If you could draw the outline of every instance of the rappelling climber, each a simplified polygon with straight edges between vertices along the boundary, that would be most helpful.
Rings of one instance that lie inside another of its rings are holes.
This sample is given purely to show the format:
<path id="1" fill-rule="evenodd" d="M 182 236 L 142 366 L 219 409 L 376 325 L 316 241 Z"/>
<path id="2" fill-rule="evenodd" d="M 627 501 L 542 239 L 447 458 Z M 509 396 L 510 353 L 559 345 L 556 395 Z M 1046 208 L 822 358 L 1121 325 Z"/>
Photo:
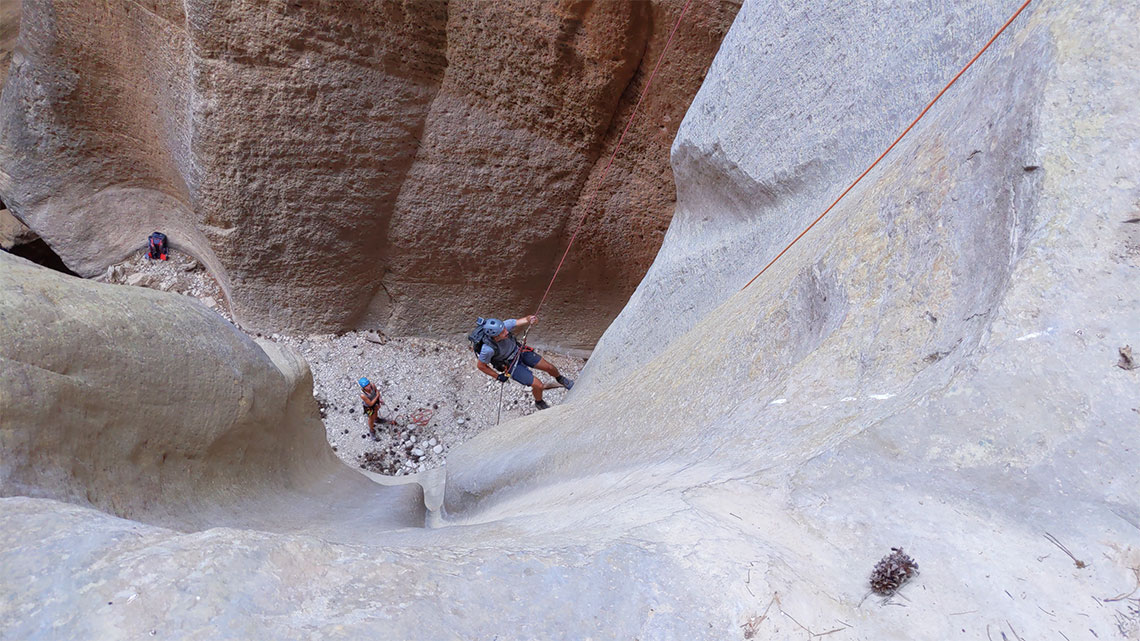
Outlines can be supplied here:
<path id="1" fill-rule="evenodd" d="M 385 419 L 379 418 L 379 411 L 380 407 L 383 403 L 379 391 L 371 381 L 366 377 L 361 377 L 358 382 L 361 388 L 361 392 L 360 396 L 363 404 L 363 411 L 368 420 L 368 425 L 369 433 L 374 440 L 378 440 L 378 435 L 375 428 L 375 422 L 385 423 Z"/>
<path id="2" fill-rule="evenodd" d="M 479 370 L 502 383 L 508 381 L 508 376 L 521 384 L 531 387 L 537 409 L 546 409 L 550 406 L 543 400 L 543 390 L 549 388 L 534 376 L 530 368 L 535 367 L 555 378 L 557 382 L 568 390 L 573 387 L 573 380 L 561 375 L 557 368 L 531 348 L 522 346 L 511 332 L 516 329 L 526 329 L 537 322 L 537 317 L 532 315 L 518 319 L 499 320 L 494 318 L 479 318 L 475 329 L 468 336 L 477 355 L 476 365 Z"/>

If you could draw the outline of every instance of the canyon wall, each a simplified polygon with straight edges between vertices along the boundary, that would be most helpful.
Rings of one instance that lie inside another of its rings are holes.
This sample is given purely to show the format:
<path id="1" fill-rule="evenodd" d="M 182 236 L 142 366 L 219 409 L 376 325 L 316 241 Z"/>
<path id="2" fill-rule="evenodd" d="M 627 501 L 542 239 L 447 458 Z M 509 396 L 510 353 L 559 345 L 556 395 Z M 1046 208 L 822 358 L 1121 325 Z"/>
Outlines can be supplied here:
<path id="1" fill-rule="evenodd" d="M 756 204 L 842 189 L 852 177 L 788 173 L 782 187 L 757 179 L 776 130 L 746 135 L 745 121 L 764 122 L 769 104 L 753 99 L 758 58 L 773 50 L 809 66 L 824 42 L 846 52 L 802 82 L 821 102 L 854 100 L 789 125 L 785 138 L 841 148 L 852 167 L 879 154 L 885 133 L 873 114 L 896 104 L 856 85 L 883 85 L 882 64 L 930 66 L 932 77 L 950 78 L 1018 5 L 972 2 L 927 21 L 942 6 L 913 4 L 878 12 L 842 7 L 810 8 L 812 20 L 777 20 L 781 4 L 746 2 L 717 62 L 673 149 L 684 205 L 652 270 L 674 275 L 666 308 L 635 299 L 603 341 L 568 402 L 486 432 L 449 453 L 445 473 L 386 488 L 336 465 L 322 440 L 304 366 L 292 354 L 247 340 L 204 309 L 170 294 L 94 285 L 0 256 L 0 495 L 0 636 L 15 638 L 193 638 L 750 639 L 1140 638 L 1140 476 L 1140 368 L 1123 354 L 1140 343 L 1140 109 L 1137 105 L 1140 7 L 1093 1 L 1037 0 L 881 164 L 761 279 L 739 290 L 799 229 Z M 893 546 L 916 559 L 920 571 L 891 598 L 870 595 L 868 575 Z M 169 435 L 125 413 L 138 402 L 164 418 Z M 907 54 L 920 42 L 943 42 L 922 55 Z M 167 474 L 185 496 L 157 485 Z M 718 103 L 744 115 L 714 117 Z M 818 215 L 788 209 L 800 224 Z"/>
<path id="2" fill-rule="evenodd" d="M 454 335 L 480 315 L 515 316 L 534 311 L 591 192 L 599 191 L 596 205 L 547 307 L 543 342 L 588 349 L 626 300 L 657 250 L 674 207 L 668 145 L 737 8 L 730 3 L 693 3 L 609 178 L 602 184 L 601 172 L 682 8 L 681 3 L 415 1 L 370 4 L 330 2 L 113 2 L 25 1 L 16 54 L 0 102 L 0 197 L 80 275 L 94 276 L 143 245 L 150 230 L 164 230 L 176 247 L 201 259 L 220 282 L 239 321 L 261 330 L 316 331 L 374 328 L 393 333 Z"/>

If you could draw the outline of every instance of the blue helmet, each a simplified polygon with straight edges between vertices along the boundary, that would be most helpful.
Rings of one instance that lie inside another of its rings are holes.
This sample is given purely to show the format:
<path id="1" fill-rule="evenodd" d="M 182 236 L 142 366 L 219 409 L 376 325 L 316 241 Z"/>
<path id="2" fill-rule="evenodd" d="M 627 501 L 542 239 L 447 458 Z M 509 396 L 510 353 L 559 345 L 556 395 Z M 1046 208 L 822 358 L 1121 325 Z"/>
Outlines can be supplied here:
<path id="1" fill-rule="evenodd" d="M 359 384 L 362 389 L 367 387 L 367 386 L 371 384 L 369 379 L 366 377 L 361 377 L 358 381 Z"/>
<path id="2" fill-rule="evenodd" d="M 486 335 L 494 337 L 501 333 L 505 328 L 503 321 L 494 318 L 480 319 L 478 321 L 479 326 L 482 327 Z"/>

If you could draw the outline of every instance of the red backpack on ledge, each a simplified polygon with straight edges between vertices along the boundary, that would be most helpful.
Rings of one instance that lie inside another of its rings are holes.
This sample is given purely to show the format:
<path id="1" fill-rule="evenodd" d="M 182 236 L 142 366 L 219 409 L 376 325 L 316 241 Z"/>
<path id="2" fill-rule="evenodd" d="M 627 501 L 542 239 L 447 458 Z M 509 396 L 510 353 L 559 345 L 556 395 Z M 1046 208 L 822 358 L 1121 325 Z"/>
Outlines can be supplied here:
<path id="1" fill-rule="evenodd" d="M 149 236 L 148 241 L 148 252 L 147 257 L 150 259 L 167 260 L 167 256 L 168 248 L 166 235 L 156 231 Z"/>

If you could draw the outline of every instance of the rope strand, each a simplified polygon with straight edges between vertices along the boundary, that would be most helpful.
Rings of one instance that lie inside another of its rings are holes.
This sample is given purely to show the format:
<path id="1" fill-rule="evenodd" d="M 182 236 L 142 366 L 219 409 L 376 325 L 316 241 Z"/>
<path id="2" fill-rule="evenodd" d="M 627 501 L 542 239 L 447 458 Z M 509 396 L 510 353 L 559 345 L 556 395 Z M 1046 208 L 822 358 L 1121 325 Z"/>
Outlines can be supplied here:
<path id="1" fill-rule="evenodd" d="M 740 290 L 746 289 L 762 275 L 819 222 L 906 136 L 934 105 L 980 57 L 1033 0 L 1026 0 L 990 39 L 938 93 L 892 143 L 809 225 L 747 283 Z M 591 191 L 562 256 L 535 312 L 535 317 L 540 312 L 564 263 L 585 219 L 589 214 L 601 185 L 604 181 L 638 112 L 667 53 L 679 26 L 693 0 L 687 0 L 673 27 L 662 51 L 602 173 Z M 509 378 L 525 346 L 530 326 L 527 327 L 517 354 L 506 371 Z M 501 383 L 499 409 L 501 417 L 502 389 Z"/>
<path id="2" fill-rule="evenodd" d="M 741 288 L 741 292 L 748 287 L 764 273 L 844 198 L 903 138 L 925 115 L 942 96 L 974 63 L 1021 13 L 1029 5 L 1032 0 L 1026 0 L 1019 8 L 974 56 L 938 93 L 926 106 L 921 112 L 876 160 L 853 181 L 826 209 L 757 274 Z"/>

